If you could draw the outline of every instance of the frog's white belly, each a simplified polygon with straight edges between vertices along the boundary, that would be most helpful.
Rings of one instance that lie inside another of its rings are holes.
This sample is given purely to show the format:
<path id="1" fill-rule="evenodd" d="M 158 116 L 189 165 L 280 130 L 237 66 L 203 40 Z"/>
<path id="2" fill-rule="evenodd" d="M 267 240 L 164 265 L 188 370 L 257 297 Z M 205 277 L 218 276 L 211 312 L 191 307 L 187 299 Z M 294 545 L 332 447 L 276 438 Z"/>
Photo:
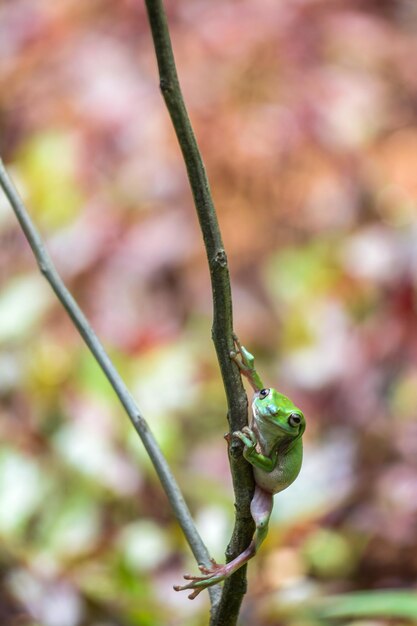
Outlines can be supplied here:
<path id="1" fill-rule="evenodd" d="M 254 475 L 256 483 L 263 489 L 271 494 L 275 494 L 287 488 L 297 477 L 301 468 L 302 460 L 302 454 L 297 455 L 285 455 L 281 460 L 279 457 L 274 470 L 269 473 L 261 469 L 254 466 Z"/>

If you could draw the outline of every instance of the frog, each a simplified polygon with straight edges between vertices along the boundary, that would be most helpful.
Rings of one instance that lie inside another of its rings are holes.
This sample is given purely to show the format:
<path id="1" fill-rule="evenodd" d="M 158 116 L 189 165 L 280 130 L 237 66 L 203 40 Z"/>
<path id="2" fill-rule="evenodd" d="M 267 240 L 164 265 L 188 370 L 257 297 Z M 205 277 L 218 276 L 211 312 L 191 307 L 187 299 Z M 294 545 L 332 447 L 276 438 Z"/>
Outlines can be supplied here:
<path id="1" fill-rule="evenodd" d="M 194 599 L 202 590 L 225 580 L 255 556 L 267 535 L 273 504 L 273 496 L 287 488 L 294 482 L 300 472 L 303 456 L 303 443 L 302 439 L 306 426 L 304 413 L 286 396 L 273 388 L 265 387 L 256 369 L 254 356 L 241 344 L 237 336 L 233 334 L 234 348 L 230 353 L 231 359 L 236 363 L 242 376 L 246 377 L 253 390 L 250 423 L 239 431 L 233 432 L 231 436 L 243 442 L 243 456 L 253 467 L 255 486 L 254 494 L 250 506 L 250 512 L 255 524 L 255 531 L 249 546 L 235 558 L 226 564 L 219 564 L 212 558 L 210 567 L 199 565 L 201 576 L 183 575 L 188 584 L 173 587 L 176 591 L 191 590 L 189 598 Z"/>

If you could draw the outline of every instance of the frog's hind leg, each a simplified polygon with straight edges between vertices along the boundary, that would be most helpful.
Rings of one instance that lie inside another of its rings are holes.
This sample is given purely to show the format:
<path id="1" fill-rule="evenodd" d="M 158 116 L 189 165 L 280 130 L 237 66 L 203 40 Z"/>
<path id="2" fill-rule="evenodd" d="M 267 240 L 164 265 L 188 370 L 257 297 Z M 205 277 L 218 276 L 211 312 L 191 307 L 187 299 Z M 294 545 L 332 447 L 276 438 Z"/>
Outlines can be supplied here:
<path id="1" fill-rule="evenodd" d="M 190 581 L 187 585 L 174 587 L 176 591 L 187 589 L 195 590 L 189 596 L 192 600 L 205 588 L 218 583 L 227 578 L 236 571 L 243 565 L 253 558 L 267 534 L 269 521 L 273 504 L 273 495 L 256 486 L 254 496 L 251 503 L 251 514 L 254 520 L 256 527 L 252 541 L 246 549 L 232 561 L 224 565 L 220 565 L 213 561 L 211 569 L 200 565 L 203 576 L 198 577 L 187 575 L 183 577 Z"/>
<path id="2" fill-rule="evenodd" d="M 264 540 L 268 532 L 268 527 L 273 505 L 273 496 L 271 493 L 267 492 L 260 487 L 256 485 L 254 496 L 251 503 L 251 514 L 255 522 L 256 528 L 253 539 L 248 549 L 254 544 L 254 551 L 250 558 L 255 554 Z"/>

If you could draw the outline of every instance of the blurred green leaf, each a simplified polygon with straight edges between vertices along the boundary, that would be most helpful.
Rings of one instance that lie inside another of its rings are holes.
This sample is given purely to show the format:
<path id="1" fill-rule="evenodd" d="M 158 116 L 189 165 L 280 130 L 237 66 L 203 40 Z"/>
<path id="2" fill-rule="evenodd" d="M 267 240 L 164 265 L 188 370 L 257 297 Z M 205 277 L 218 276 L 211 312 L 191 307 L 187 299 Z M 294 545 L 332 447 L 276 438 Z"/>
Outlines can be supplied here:
<path id="1" fill-rule="evenodd" d="M 415 420 L 415 393 L 417 381 L 417 371 L 414 369 L 410 369 L 410 371 L 402 373 L 402 375 L 396 380 L 388 397 L 388 399 L 392 413 L 396 420 Z"/>
<path id="2" fill-rule="evenodd" d="M 148 571 L 154 569 L 164 561 L 170 554 L 169 538 L 166 532 L 150 520 L 143 520 L 133 523 L 124 528 L 121 533 L 119 539 L 118 544 L 126 564 L 135 571 Z"/>
<path id="3" fill-rule="evenodd" d="M 0 342 L 22 339 L 31 332 L 36 324 L 53 301 L 53 295 L 46 283 L 40 275 L 29 275 L 16 278 L 8 284 L 0 296 Z"/>
<path id="4" fill-rule="evenodd" d="M 303 554 L 315 573 L 322 577 L 331 578 L 337 577 L 349 574 L 354 566 L 355 562 L 355 554 L 346 538 L 340 533 L 326 529 L 319 529 L 309 537 L 303 548 Z"/>
<path id="5" fill-rule="evenodd" d="M 68 222 L 79 210 L 83 201 L 79 186 L 76 179 L 76 167 L 79 160 L 78 148 L 74 135 L 66 131 L 56 129 L 42 132 L 31 137 L 23 147 L 19 156 L 19 167 L 20 173 L 26 184 L 32 210 L 41 220 L 43 226 L 55 228 Z"/>
<path id="6" fill-rule="evenodd" d="M 319 612 L 322 617 L 327 618 L 368 617 L 375 617 L 417 619 L 417 592 L 410 591 L 394 590 L 377 590 L 379 591 L 356 592 L 327 598 L 320 602 Z"/>
<path id="7" fill-rule="evenodd" d="M 55 516 L 49 516 L 48 524 L 44 529 L 45 540 L 49 549 L 59 558 L 71 557 L 88 551 L 96 542 L 100 534 L 100 512 L 97 503 L 92 500 L 87 493 L 80 492 L 67 494 L 67 498 L 59 501 L 59 507 L 55 507 Z"/>
<path id="8" fill-rule="evenodd" d="M 42 472 L 35 460 L 26 457 L 16 451 L 4 449 L 0 453 L 0 533 L 7 535 L 13 535 L 23 528 L 25 524 L 41 502 L 46 492 L 49 482 Z"/>
<path id="9" fill-rule="evenodd" d="M 290 304 L 310 297 L 312 293 L 316 295 L 327 291 L 337 281 L 340 271 L 334 260 L 334 253 L 336 246 L 332 241 L 327 239 L 322 241 L 317 239 L 301 248 L 288 248 L 280 251 L 270 257 L 269 263 L 266 268 L 267 284 L 272 288 L 272 292 L 278 296 L 282 301 Z"/>

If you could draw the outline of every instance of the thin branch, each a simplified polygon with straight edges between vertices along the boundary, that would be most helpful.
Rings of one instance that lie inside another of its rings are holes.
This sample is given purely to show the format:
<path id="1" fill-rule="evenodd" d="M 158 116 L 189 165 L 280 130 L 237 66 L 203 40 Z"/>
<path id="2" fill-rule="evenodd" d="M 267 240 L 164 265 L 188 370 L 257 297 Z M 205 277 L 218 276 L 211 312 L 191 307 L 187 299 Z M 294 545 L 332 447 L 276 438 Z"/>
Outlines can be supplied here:
<path id="1" fill-rule="evenodd" d="M 183 99 L 176 70 L 167 21 L 162 0 L 145 0 L 159 69 L 160 87 L 174 127 L 184 160 L 205 245 L 211 277 L 213 300 L 213 317 L 212 336 L 223 379 L 227 400 L 230 431 L 240 430 L 247 422 L 247 400 L 238 369 L 230 358 L 230 351 L 234 349 L 231 288 L 227 260 L 205 169 Z M 246 548 L 252 538 L 253 524 L 250 512 L 250 503 L 253 493 L 254 485 L 252 469 L 242 456 L 240 444 L 232 440 L 229 449 L 229 455 L 235 495 L 236 517 L 234 531 L 227 550 L 227 560 L 231 560 Z M 246 568 L 242 567 L 231 578 L 226 580 L 218 610 L 212 613 L 211 626 L 233 626 L 236 622 L 246 586 Z"/>
<path id="2" fill-rule="evenodd" d="M 143 444 L 152 462 L 176 517 L 195 557 L 198 561 L 210 565 L 209 553 L 196 529 L 189 510 L 170 468 L 145 420 L 126 386 L 79 306 L 62 281 L 46 249 L 42 239 L 0 159 L 0 184 L 14 211 L 29 244 L 35 256 L 41 272 L 49 283 L 62 304 L 107 378 L 124 408 Z M 217 590 L 213 588 L 211 596 L 212 602 L 216 602 L 219 594 Z"/>

